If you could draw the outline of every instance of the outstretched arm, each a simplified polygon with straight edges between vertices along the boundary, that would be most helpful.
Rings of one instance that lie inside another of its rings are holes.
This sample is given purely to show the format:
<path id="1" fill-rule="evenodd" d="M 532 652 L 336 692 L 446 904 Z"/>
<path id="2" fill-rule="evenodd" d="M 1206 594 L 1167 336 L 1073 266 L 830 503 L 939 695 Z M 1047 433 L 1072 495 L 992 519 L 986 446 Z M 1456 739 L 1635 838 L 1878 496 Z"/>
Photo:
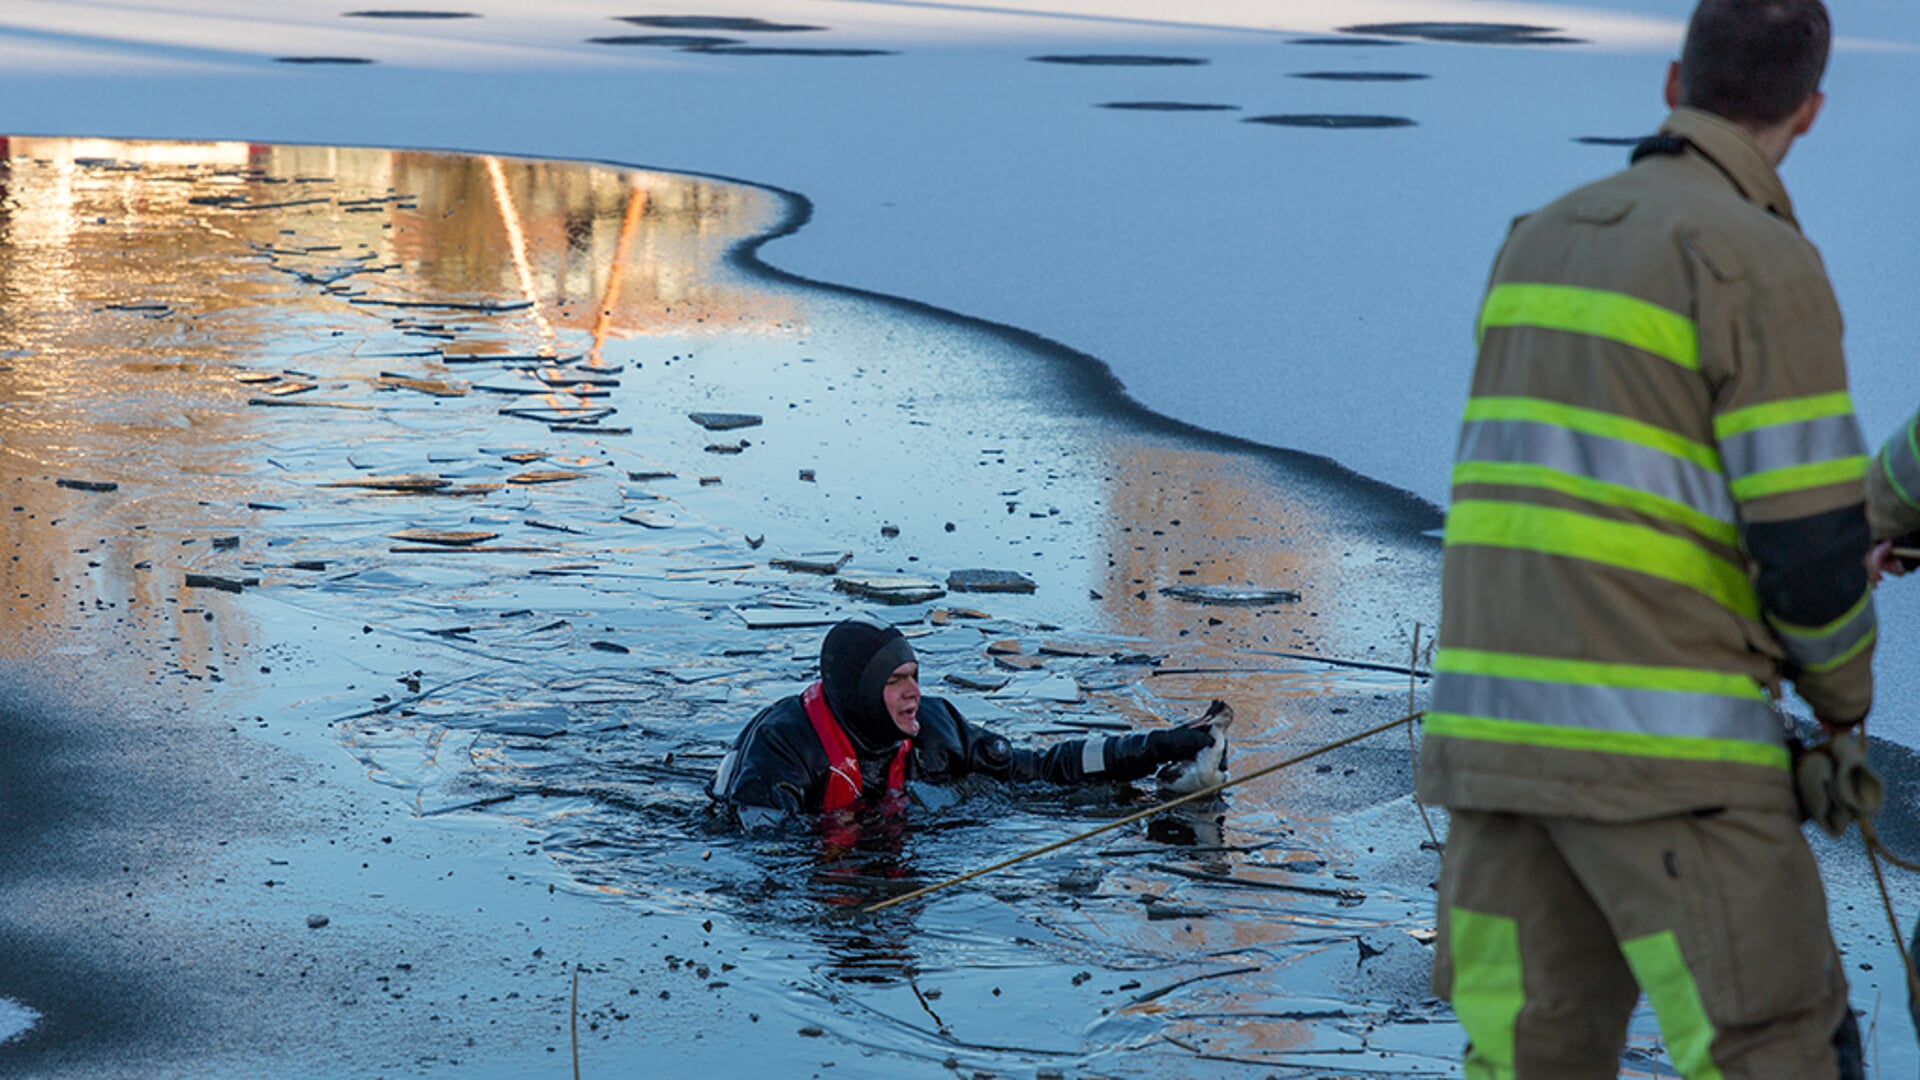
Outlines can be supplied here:
<path id="1" fill-rule="evenodd" d="M 1040 750 L 1014 746 L 1008 739 L 969 722 L 954 711 L 958 761 L 949 764 L 950 775 L 981 774 L 1012 781 L 1041 781 L 1065 785 L 1142 779 L 1165 763 L 1191 759 L 1213 741 L 1207 728 L 1186 726 L 1164 730 L 1068 740 Z"/>

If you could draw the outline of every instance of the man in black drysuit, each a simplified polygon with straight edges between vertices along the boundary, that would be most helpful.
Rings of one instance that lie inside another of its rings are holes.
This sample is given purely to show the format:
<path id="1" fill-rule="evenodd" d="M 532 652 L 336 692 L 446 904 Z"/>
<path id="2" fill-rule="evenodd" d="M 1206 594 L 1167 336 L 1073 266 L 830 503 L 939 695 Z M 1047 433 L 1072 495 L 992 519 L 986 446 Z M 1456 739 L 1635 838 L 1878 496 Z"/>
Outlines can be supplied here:
<path id="1" fill-rule="evenodd" d="M 712 788 L 713 797 L 726 801 L 750 828 L 789 818 L 868 807 L 898 809 L 908 779 L 941 782 L 978 774 L 1009 781 L 1042 780 L 1063 785 L 1141 779 L 1167 763 L 1191 760 L 1223 738 L 1204 721 L 1166 730 L 1064 741 L 1043 750 L 1016 748 L 1007 739 L 968 722 L 946 699 L 920 695 L 918 666 L 911 644 L 895 627 L 861 617 L 836 624 L 827 634 L 821 649 L 821 679 L 801 694 L 779 700 L 748 722 L 719 766 Z"/>

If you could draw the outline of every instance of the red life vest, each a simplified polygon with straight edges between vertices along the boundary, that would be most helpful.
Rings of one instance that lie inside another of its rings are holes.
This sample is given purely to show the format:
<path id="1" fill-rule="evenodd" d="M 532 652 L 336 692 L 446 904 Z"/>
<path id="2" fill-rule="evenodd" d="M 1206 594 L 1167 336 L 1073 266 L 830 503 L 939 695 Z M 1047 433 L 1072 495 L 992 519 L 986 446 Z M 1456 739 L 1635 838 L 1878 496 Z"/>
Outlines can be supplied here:
<path id="1" fill-rule="evenodd" d="M 805 712 L 829 759 L 830 771 L 821 809 L 825 812 L 840 811 L 853 806 L 862 796 L 863 781 L 859 762 L 848 737 L 825 701 L 822 684 L 817 681 L 803 691 L 802 701 Z M 907 764 L 912 746 L 912 739 L 903 739 L 890 766 L 888 776 L 888 796 L 903 794 L 907 777 Z"/>

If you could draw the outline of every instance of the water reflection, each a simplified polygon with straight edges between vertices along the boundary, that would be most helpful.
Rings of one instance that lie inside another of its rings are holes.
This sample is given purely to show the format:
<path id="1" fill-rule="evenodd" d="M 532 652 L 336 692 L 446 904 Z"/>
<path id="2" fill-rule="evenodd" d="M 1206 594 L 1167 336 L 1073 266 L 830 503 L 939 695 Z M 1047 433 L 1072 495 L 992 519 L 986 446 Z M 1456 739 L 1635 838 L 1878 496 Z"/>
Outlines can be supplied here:
<path id="1" fill-rule="evenodd" d="M 992 784 L 918 792 L 905 817 L 819 837 L 741 838 L 709 809 L 703 789 L 717 756 L 751 713 L 811 681 L 821 627 L 852 606 L 829 579 L 771 568 L 770 554 L 850 550 L 854 568 L 929 575 L 965 568 L 1017 569 L 1040 583 L 1031 597 L 976 593 L 888 611 L 910 628 L 929 678 L 994 674 L 988 641 L 1018 639 L 1029 670 L 939 688 L 970 718 L 1024 741 L 1186 717 L 1216 695 L 1235 701 L 1243 764 L 1320 737 L 1330 693 L 1359 712 L 1405 684 L 1282 656 L 1308 651 L 1396 660 L 1406 626 L 1430 610 L 1434 554 L 1401 509 L 1319 465 L 1210 441 L 1133 415 L 1083 362 L 1014 332 L 750 273 L 728 256 L 785 221 L 783 200 L 747 185 L 599 166 L 384 150 L 13 139 L 0 169 L 0 492 L 13 558 L 0 565 L 9 616 L 0 656 L 70 652 L 106 681 L 149 686 L 200 719 L 327 742 L 423 819 L 511 822 L 545 859 L 536 877 L 642 911 L 692 912 L 776 956 L 723 982 L 806 1005 L 819 1025 L 887 1053 L 1000 1068 L 1070 1060 L 1095 1068 L 1121 1046 L 1153 1046 L 1133 1071 L 1187 1076 L 1196 1039 L 1282 1068 L 1291 1054 L 1362 1048 L 1405 1000 L 1354 990 L 1293 1002 L 1360 935 L 1420 922 L 1424 897 L 1346 883 L 1369 858 L 1342 815 L 1403 799 L 1406 749 L 1393 743 L 1345 758 L 1377 779 L 1284 774 L 1202 811 L 1137 827 L 870 921 L 845 917 L 854 908 L 1113 820 L 1145 798 L 1135 790 L 1009 790 Z M 1257 608 L 1198 606 L 1159 592 L 1188 582 L 1297 588 L 1300 603 Z M 686 416 L 702 410 L 759 415 L 728 454 Z M 1346 1019 L 1315 1025 L 1256 1016 L 1318 1009 Z M 438 548 L 422 534 L 491 535 L 491 540 Z"/>

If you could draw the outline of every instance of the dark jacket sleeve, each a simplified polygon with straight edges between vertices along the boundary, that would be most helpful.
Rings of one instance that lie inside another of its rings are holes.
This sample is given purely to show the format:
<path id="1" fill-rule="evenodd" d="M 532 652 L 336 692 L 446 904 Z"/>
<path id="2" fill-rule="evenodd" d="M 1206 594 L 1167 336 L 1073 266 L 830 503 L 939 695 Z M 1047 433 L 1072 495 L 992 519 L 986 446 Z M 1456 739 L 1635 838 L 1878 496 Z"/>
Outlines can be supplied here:
<path id="1" fill-rule="evenodd" d="M 936 781 L 977 774 L 1015 782 L 1040 781 L 1063 785 L 1139 780 L 1167 762 L 1189 759 L 1211 742 L 1207 732 L 1184 728 L 1067 740 L 1042 749 L 1015 747 L 1008 739 L 967 720 L 943 698 L 925 698 L 922 704 L 922 733 L 916 740 L 916 758 L 921 778 Z"/>
<path id="2" fill-rule="evenodd" d="M 1787 660 L 1784 673 L 1822 720 L 1843 724 L 1864 718 L 1871 704 L 1871 656 L 1878 631 L 1863 555 L 1872 543 L 1865 507 L 1857 505 L 1784 521 L 1747 524 L 1741 536 L 1756 566 L 1755 587 L 1765 618 L 1781 644 Z"/>
<path id="3" fill-rule="evenodd" d="M 742 731 L 719 768 L 711 794 L 739 811 L 743 821 L 765 821 L 771 814 L 782 818 L 819 812 L 828 766 L 824 752 L 806 719 L 797 697 L 779 701 L 754 717 Z"/>

